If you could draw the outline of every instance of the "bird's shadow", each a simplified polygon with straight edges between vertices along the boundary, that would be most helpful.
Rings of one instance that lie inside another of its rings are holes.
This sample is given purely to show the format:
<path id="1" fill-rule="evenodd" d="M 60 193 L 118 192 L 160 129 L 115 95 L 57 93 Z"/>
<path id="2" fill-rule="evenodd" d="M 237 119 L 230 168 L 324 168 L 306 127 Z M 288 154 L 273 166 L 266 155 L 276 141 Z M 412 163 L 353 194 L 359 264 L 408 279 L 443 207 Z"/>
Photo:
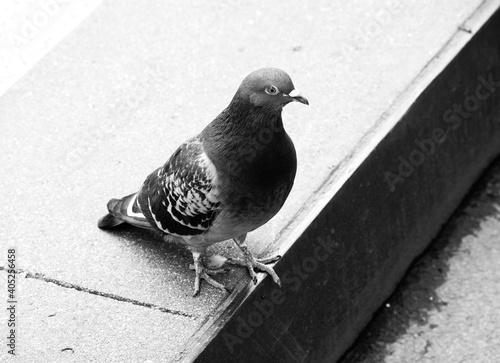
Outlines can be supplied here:
<path id="1" fill-rule="evenodd" d="M 194 281 L 194 272 L 191 270 L 193 262 L 192 254 L 186 245 L 178 242 L 170 241 L 165 241 L 162 235 L 150 230 L 138 228 L 125 223 L 115 227 L 107 232 L 114 235 L 120 239 L 125 245 L 124 247 L 131 249 L 135 255 L 144 256 L 145 270 L 151 268 L 157 268 L 158 263 L 164 266 L 165 270 L 164 280 L 169 280 L 168 272 L 186 276 L 187 279 Z M 226 286 L 230 291 L 242 279 L 250 279 L 244 268 L 240 268 L 235 266 L 230 266 L 225 274 L 218 275 L 213 278 Z M 242 254 L 232 241 L 225 241 L 213 245 L 207 248 L 206 256 L 217 255 L 235 258 Z"/>
<path id="2" fill-rule="evenodd" d="M 139 250 L 139 252 L 146 254 L 165 255 L 173 256 L 175 258 L 182 258 L 187 260 L 191 258 L 191 254 L 185 246 L 179 243 L 171 242 L 166 242 L 161 235 L 152 231 L 135 227 L 125 223 L 115 227 L 107 232 L 120 238 L 129 246 Z"/>
<path id="3" fill-rule="evenodd" d="M 377 312 L 372 320 L 349 350 L 339 361 L 345 363 L 363 362 L 367 363 L 380 362 L 389 354 L 388 346 L 396 341 L 408 331 L 409 327 L 415 324 L 426 325 L 432 311 L 439 311 L 449 303 L 440 298 L 437 292 L 438 288 L 446 282 L 450 267 L 450 260 L 458 253 L 470 253 L 463 246 L 463 242 L 466 237 L 471 235 L 476 236 L 481 227 L 481 222 L 490 217 L 498 218 L 499 212 L 495 205 L 500 205 L 500 157 L 488 169 L 474 186 L 431 244 L 422 255 L 413 262 L 405 276 L 392 295 Z M 438 327 L 431 324 L 430 329 Z"/>

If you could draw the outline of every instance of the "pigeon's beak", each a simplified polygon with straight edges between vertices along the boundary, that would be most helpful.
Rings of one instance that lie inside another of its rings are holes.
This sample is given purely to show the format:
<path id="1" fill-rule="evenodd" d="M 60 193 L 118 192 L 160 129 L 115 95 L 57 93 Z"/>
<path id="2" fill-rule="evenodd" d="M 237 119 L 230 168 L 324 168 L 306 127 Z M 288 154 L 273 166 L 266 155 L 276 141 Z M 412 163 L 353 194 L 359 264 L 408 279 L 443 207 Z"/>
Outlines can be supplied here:
<path id="1" fill-rule="evenodd" d="M 304 104 L 309 105 L 309 103 L 307 99 L 301 95 L 300 91 L 296 89 L 295 89 L 289 93 L 289 95 L 293 100 Z"/>

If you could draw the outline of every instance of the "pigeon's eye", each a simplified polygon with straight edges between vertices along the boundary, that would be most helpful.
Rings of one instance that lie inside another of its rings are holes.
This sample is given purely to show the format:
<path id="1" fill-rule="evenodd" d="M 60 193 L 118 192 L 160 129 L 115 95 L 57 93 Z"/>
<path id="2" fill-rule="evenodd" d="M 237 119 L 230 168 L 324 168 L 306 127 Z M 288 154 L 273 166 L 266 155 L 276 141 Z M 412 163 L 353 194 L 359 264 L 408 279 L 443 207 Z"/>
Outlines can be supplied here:
<path id="1" fill-rule="evenodd" d="M 268 94 L 272 95 L 276 95 L 278 92 L 278 88 L 275 86 L 268 86 L 270 87 L 266 87 L 265 92 Z"/>

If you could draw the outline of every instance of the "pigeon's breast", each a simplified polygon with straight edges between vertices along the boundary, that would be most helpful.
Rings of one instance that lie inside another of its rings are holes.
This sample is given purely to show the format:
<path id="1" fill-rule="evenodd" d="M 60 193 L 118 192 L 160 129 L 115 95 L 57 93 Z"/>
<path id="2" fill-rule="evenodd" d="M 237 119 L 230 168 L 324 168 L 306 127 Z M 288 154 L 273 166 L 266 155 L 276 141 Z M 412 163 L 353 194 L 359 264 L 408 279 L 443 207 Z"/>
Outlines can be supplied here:
<path id="1" fill-rule="evenodd" d="M 285 183 L 266 190 L 248 189 L 241 191 L 230 190 L 222 193 L 224 201 L 220 206 L 220 212 L 211 227 L 204 235 L 205 239 L 212 243 L 230 239 L 252 231 L 262 226 L 278 213 L 285 201 L 293 185 L 293 181 L 290 183 Z"/>
<path id="2" fill-rule="evenodd" d="M 260 152 L 256 152 L 254 160 L 249 159 L 239 165 L 240 169 L 237 174 L 228 174 L 221 184 L 220 192 L 222 209 L 226 209 L 234 223 L 238 223 L 251 225 L 254 230 L 265 223 L 275 215 L 282 207 L 292 188 L 296 172 L 297 163 L 294 145 L 285 132 L 282 138 L 264 148 Z"/>
<path id="3" fill-rule="evenodd" d="M 296 153 L 293 143 L 283 127 L 280 115 L 269 115 L 256 110 L 249 110 L 246 115 L 241 112 L 228 120 L 226 116 L 234 116 L 229 109 L 224 112 L 202 132 L 203 146 L 208 157 L 215 166 L 217 178 L 217 196 L 220 202 L 218 214 L 213 224 L 205 236 L 208 240 L 219 241 L 236 237 L 260 227 L 268 221 L 281 209 L 293 186 L 297 164 Z"/>

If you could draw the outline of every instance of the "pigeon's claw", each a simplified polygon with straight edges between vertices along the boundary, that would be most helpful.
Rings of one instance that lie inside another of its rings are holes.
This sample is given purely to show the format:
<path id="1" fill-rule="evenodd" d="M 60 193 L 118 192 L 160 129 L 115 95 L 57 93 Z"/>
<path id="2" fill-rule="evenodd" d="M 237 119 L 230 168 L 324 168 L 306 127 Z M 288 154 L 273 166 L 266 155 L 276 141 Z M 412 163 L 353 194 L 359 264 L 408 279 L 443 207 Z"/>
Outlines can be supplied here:
<path id="1" fill-rule="evenodd" d="M 227 273 L 230 270 L 227 268 L 223 268 L 213 269 L 205 267 L 203 267 L 204 272 L 210 276 Z M 190 270 L 196 271 L 196 268 L 194 264 L 190 264 L 189 267 Z"/>
<path id="2" fill-rule="evenodd" d="M 281 259 L 281 256 L 279 255 L 275 255 L 277 256 L 271 256 L 266 258 L 258 259 L 256 260 L 261 263 L 266 264 L 274 263 Z"/>
<path id="3" fill-rule="evenodd" d="M 254 284 L 258 283 L 257 282 L 257 275 L 254 269 L 257 269 L 268 273 L 273 279 L 275 283 L 281 287 L 281 283 L 280 279 L 272 267 L 268 266 L 267 264 L 275 262 L 281 258 L 281 256 L 276 256 L 260 259 L 255 258 L 248 249 L 245 243 L 237 243 L 241 249 L 245 257 L 242 260 L 233 258 L 228 258 L 227 263 L 235 265 L 246 266 L 249 272 L 251 278 Z"/>
<path id="4" fill-rule="evenodd" d="M 201 279 L 205 280 L 208 283 L 216 288 L 221 290 L 225 292 L 230 292 L 224 285 L 216 281 L 209 276 L 214 274 L 223 273 L 225 269 L 208 269 L 204 267 L 202 262 L 200 253 L 193 252 L 194 265 L 193 267 L 195 271 L 195 276 L 194 291 L 193 296 L 198 296 L 200 289 L 200 283 Z"/>

